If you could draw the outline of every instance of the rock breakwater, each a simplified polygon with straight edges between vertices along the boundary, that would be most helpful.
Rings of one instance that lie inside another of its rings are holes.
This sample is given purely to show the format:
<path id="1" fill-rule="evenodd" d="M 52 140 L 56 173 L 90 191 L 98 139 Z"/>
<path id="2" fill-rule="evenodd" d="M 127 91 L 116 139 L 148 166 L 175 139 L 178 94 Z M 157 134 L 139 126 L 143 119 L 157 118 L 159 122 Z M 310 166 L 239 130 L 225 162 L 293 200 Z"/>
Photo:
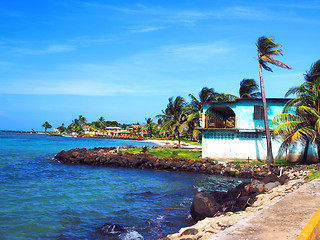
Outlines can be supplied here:
<path id="1" fill-rule="evenodd" d="M 260 179 L 272 173 L 279 175 L 282 167 L 276 166 L 272 166 L 268 169 L 266 165 L 257 166 L 249 164 L 238 164 L 219 162 L 209 159 L 192 160 L 183 158 L 159 158 L 150 154 L 132 154 L 124 151 L 134 146 L 126 145 L 120 148 L 110 147 L 112 148 L 95 148 L 91 149 L 79 148 L 59 152 L 55 157 L 55 159 L 64 164 L 79 165 L 85 164 L 86 165 L 112 167 L 119 167 L 145 169 L 162 170 L 172 171 L 193 172 L 198 173 L 219 175 L 231 177 L 250 178 L 255 178 Z M 291 179 L 301 177 L 297 174 L 291 177 Z M 285 167 L 281 171 L 288 172 Z"/>

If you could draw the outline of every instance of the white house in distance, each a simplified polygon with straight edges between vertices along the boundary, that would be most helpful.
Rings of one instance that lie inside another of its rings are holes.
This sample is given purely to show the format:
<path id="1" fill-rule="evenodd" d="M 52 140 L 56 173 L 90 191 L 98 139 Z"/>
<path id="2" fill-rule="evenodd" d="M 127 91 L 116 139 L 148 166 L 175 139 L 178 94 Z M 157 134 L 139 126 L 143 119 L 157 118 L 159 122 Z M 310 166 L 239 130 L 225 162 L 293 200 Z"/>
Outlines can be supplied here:
<path id="1" fill-rule="evenodd" d="M 237 99 L 233 101 L 219 102 L 209 102 L 203 104 L 203 108 L 201 124 L 202 138 L 202 157 L 205 158 L 207 157 L 219 160 L 226 159 L 230 160 L 235 159 L 243 160 L 247 159 L 254 160 L 266 160 L 267 151 L 266 146 L 266 138 L 263 117 L 262 99 L 247 98 L 245 99 Z M 289 99 L 279 98 L 267 98 L 268 114 L 268 120 L 271 131 L 273 152 L 274 156 L 277 153 L 281 143 L 279 140 L 273 138 L 272 128 L 271 124 L 273 117 L 282 112 L 285 104 Z M 225 121 L 228 119 L 234 119 L 234 121 Z"/>

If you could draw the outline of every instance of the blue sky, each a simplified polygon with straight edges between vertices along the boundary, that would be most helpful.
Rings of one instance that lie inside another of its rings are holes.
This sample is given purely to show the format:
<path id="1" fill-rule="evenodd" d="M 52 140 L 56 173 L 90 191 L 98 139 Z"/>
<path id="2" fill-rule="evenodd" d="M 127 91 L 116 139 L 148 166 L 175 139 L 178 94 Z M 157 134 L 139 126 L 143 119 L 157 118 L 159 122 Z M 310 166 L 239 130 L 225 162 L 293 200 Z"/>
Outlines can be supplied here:
<path id="1" fill-rule="evenodd" d="M 0 129 L 25 130 L 35 129 L 41 131 L 41 125 L 48 120 L 55 128 L 63 123 L 67 125 L 81 114 L 89 121 L 95 121 L 101 116 L 108 120 L 115 120 L 122 123 L 143 123 L 147 117 L 153 117 L 165 109 L 169 97 L 181 95 L 189 101 L 188 93 L 197 95 L 203 86 L 213 87 L 216 91 L 238 95 L 240 81 L 244 78 L 253 78 L 258 81 L 259 76 L 255 44 L 259 36 L 273 36 L 276 43 L 282 44 L 284 56 L 277 59 L 291 66 L 292 70 L 273 67 L 274 73 L 264 72 L 264 77 L 267 97 L 282 97 L 290 87 L 303 83 L 303 73 L 310 68 L 311 64 L 320 59 L 320 16 L 320 1 L 226 1 L 218 0 L 138 1 L 112 0 L 98 1 L 50 0 L 44 1 L 2 0 L 0 6 Z"/>

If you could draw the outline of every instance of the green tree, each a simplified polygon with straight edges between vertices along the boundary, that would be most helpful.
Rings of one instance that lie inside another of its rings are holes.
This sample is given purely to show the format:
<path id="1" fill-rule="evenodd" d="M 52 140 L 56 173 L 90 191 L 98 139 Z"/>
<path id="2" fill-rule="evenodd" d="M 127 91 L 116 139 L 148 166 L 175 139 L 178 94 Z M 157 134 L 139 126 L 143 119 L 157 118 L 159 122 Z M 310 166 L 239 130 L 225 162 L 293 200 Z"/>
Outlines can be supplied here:
<path id="1" fill-rule="evenodd" d="M 191 108 L 195 111 L 193 112 L 201 111 L 202 109 L 202 103 L 213 101 L 215 101 L 216 97 L 220 94 L 216 93 L 213 88 L 203 87 L 199 93 L 198 96 L 198 100 L 194 95 L 190 94 L 189 95 L 190 99 L 191 97 Z"/>
<path id="2" fill-rule="evenodd" d="M 260 82 L 260 87 L 261 91 L 262 101 L 264 116 L 264 121 L 266 134 L 267 148 L 267 164 L 270 165 L 273 161 L 273 155 L 272 151 L 271 138 L 269 126 L 267 112 L 267 106 L 266 101 L 264 84 L 262 72 L 262 68 L 268 71 L 273 71 L 268 65 L 268 63 L 288 69 L 292 68 L 287 65 L 274 59 L 274 56 L 282 55 L 281 45 L 273 42 L 273 37 L 259 37 L 259 38 L 256 44 L 258 53 L 259 70 Z"/>
<path id="3" fill-rule="evenodd" d="M 261 97 L 261 93 L 259 91 L 259 86 L 257 82 L 253 79 L 244 79 L 240 82 L 240 86 L 239 93 L 240 98 L 256 98 Z"/>
<path id="4" fill-rule="evenodd" d="M 52 127 L 47 121 L 41 126 L 45 128 L 45 132 L 47 132 L 47 129 L 51 129 Z"/>
<path id="5" fill-rule="evenodd" d="M 177 139 L 178 141 L 178 145 L 180 146 L 181 129 L 180 127 L 183 123 L 183 122 L 187 120 L 186 109 L 186 102 L 181 96 L 177 96 L 174 100 L 173 97 L 169 98 L 169 102 L 167 105 L 167 107 L 163 113 L 164 114 L 157 115 L 157 117 L 162 119 L 162 124 L 160 132 L 160 134 L 164 134 L 165 136 L 170 135 Z"/>
<path id="6" fill-rule="evenodd" d="M 152 119 L 150 118 L 145 118 L 146 121 L 145 128 L 147 132 L 148 136 L 149 137 L 151 138 L 154 134 L 154 124 Z"/>
<path id="7" fill-rule="evenodd" d="M 71 124 L 67 127 L 67 131 L 70 133 L 76 133 L 77 135 L 81 135 L 80 136 L 84 134 L 84 131 L 82 127 L 80 121 L 79 123 L 79 119 L 74 119 Z"/>
<path id="8" fill-rule="evenodd" d="M 80 126 L 84 126 L 86 124 L 87 120 L 83 115 L 79 115 L 78 121 L 80 125 Z"/>
<path id="9" fill-rule="evenodd" d="M 63 125 L 65 124 L 63 122 L 62 125 L 57 128 L 61 134 L 62 133 L 67 132 L 67 128 Z"/>
<path id="10" fill-rule="evenodd" d="M 320 94 L 319 90 L 320 86 L 320 60 L 318 60 L 318 61 L 311 65 L 310 70 L 305 73 L 304 76 L 304 83 L 297 87 L 293 87 L 287 92 L 285 96 L 287 97 L 291 95 L 296 95 L 297 97 L 287 102 L 285 110 L 286 110 L 292 106 L 296 106 L 301 105 L 307 106 L 315 108 L 319 113 L 320 109 Z"/>
<path id="11" fill-rule="evenodd" d="M 317 147 L 318 153 L 318 162 L 320 158 L 320 116 L 319 111 L 311 107 L 305 106 L 300 106 L 296 108 L 296 114 L 284 113 L 280 114 L 274 117 L 271 125 L 276 126 L 274 133 L 276 137 L 280 137 L 283 141 L 278 152 L 278 158 L 285 153 L 285 151 L 290 149 L 291 147 L 295 147 L 299 146 L 304 148 L 302 162 L 307 162 L 307 155 L 310 143 L 314 143 Z"/>

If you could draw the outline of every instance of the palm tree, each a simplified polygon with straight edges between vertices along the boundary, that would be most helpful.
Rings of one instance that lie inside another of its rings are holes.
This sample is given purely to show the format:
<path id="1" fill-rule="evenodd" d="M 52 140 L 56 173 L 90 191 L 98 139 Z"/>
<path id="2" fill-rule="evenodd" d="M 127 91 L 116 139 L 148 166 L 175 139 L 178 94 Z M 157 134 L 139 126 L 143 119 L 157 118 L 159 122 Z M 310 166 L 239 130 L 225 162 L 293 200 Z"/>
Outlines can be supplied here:
<path id="1" fill-rule="evenodd" d="M 278 115 L 273 118 L 272 125 L 277 126 L 274 130 L 274 135 L 280 137 L 283 141 L 278 152 L 278 156 L 280 156 L 287 150 L 298 145 L 303 147 L 304 151 L 302 159 L 302 163 L 307 161 L 307 155 L 310 143 L 316 144 L 318 151 L 318 162 L 320 158 L 320 113 L 315 109 L 311 107 L 305 106 L 299 106 L 296 110 L 296 114 L 284 113 Z"/>
<path id="2" fill-rule="evenodd" d="M 79 115 L 78 121 L 79 121 L 80 126 L 84 126 L 86 124 L 87 120 L 83 115 Z"/>
<path id="3" fill-rule="evenodd" d="M 259 71 L 260 81 L 260 87 L 261 91 L 263 108 L 264 116 L 264 121 L 266 134 L 267 148 L 267 164 L 270 165 L 273 161 L 273 157 L 270 133 L 267 112 L 267 106 L 266 101 L 264 84 L 263 80 L 262 69 L 263 68 L 268 71 L 272 71 L 272 69 L 266 64 L 270 63 L 274 65 L 282 67 L 282 68 L 291 69 L 291 67 L 281 62 L 274 59 L 273 57 L 278 55 L 282 55 L 281 45 L 273 42 L 273 37 L 259 37 L 259 38 L 256 44 L 258 52 Z"/>
<path id="4" fill-rule="evenodd" d="M 261 93 L 259 91 L 259 86 L 255 80 L 253 79 L 243 79 L 240 83 L 240 87 L 239 92 L 240 98 L 256 98 L 261 97 Z"/>
<path id="5" fill-rule="evenodd" d="M 191 107 L 196 111 L 201 111 L 202 109 L 202 103 L 213 101 L 215 100 L 215 98 L 218 94 L 219 93 L 215 92 L 213 88 L 203 87 L 199 93 L 199 99 L 197 99 L 194 95 L 190 94 L 189 93 L 189 97 L 191 97 Z"/>
<path id="6" fill-rule="evenodd" d="M 153 130 L 154 132 L 153 125 L 153 120 L 150 118 L 145 118 L 146 122 L 145 127 L 149 138 L 151 138 L 153 135 Z"/>
<path id="7" fill-rule="evenodd" d="M 45 132 L 47 132 L 47 129 L 51 129 L 52 127 L 47 121 L 41 126 L 45 128 Z"/>
<path id="8" fill-rule="evenodd" d="M 155 116 L 161 119 L 162 119 L 162 126 L 160 132 L 161 133 L 165 135 L 169 134 L 175 137 L 177 137 L 178 141 L 178 145 L 180 146 L 181 129 L 180 127 L 183 123 L 183 122 L 187 120 L 186 109 L 186 102 L 180 95 L 173 100 L 173 97 L 169 98 L 169 102 L 167 105 L 167 107 L 163 113 L 164 114 L 162 114 Z"/>
<path id="9" fill-rule="evenodd" d="M 285 96 L 287 97 L 294 94 L 298 97 L 289 101 L 288 101 L 285 107 L 285 110 L 287 110 L 292 106 L 303 105 L 311 107 L 316 108 L 319 113 L 320 107 L 320 96 L 319 92 L 320 82 L 320 61 L 319 59 L 316 63 L 312 64 L 310 70 L 304 74 L 304 83 L 300 86 L 289 89 Z"/>

